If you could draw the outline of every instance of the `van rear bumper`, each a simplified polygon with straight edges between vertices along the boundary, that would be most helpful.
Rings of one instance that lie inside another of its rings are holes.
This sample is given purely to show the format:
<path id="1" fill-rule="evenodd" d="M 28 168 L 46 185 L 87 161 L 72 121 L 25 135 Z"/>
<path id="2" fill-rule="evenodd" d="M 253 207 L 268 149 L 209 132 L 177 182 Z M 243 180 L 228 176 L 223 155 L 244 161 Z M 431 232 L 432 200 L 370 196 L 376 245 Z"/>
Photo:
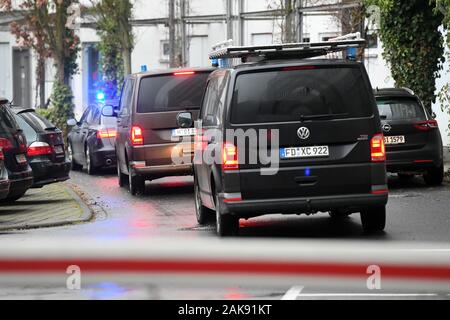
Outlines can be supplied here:
<path id="1" fill-rule="evenodd" d="M 349 195 L 306 198 L 272 199 L 262 200 L 244 200 L 230 203 L 225 202 L 225 194 L 220 194 L 222 213 L 235 215 L 241 217 L 254 217 L 269 214 L 296 214 L 309 213 L 326 212 L 338 209 L 346 209 L 352 212 L 358 212 L 372 206 L 385 206 L 388 201 L 388 194 L 359 194 Z"/>
<path id="2" fill-rule="evenodd" d="M 131 164 L 136 175 L 143 176 L 149 179 L 156 179 L 161 177 L 174 176 L 184 176 L 193 174 L 193 168 L 192 164 L 174 165 L 152 166 L 143 166 L 138 162 L 132 162 Z"/>

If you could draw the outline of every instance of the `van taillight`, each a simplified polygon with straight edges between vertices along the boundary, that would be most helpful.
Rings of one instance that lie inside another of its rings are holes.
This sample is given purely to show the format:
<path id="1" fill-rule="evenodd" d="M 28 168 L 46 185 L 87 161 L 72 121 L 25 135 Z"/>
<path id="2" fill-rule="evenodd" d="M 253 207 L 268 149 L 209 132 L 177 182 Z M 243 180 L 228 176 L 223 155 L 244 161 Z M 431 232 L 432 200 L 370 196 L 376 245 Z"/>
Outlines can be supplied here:
<path id="1" fill-rule="evenodd" d="M 48 144 L 44 142 L 34 142 L 28 147 L 27 154 L 30 157 L 49 155 L 53 153 L 53 148 Z"/>
<path id="2" fill-rule="evenodd" d="M 233 144 L 229 143 L 225 143 L 223 147 L 223 160 L 222 167 L 223 171 L 239 170 L 239 165 L 237 147 Z"/>
<path id="3" fill-rule="evenodd" d="M 144 144 L 143 133 L 142 129 L 138 126 L 133 126 L 131 132 L 131 138 L 132 144 L 136 146 L 138 145 L 142 145 Z"/>
<path id="4" fill-rule="evenodd" d="M 97 131 L 97 138 L 100 139 L 112 138 L 116 138 L 117 134 L 117 133 L 116 129 L 101 129 Z"/>
<path id="5" fill-rule="evenodd" d="M 10 140 L 5 138 L 0 138 L 0 148 L 4 149 L 3 150 L 3 151 L 7 151 L 13 149 L 14 147 Z"/>
<path id="6" fill-rule="evenodd" d="M 419 122 L 414 124 L 414 127 L 419 130 L 424 131 L 430 131 L 430 130 L 439 128 L 438 123 L 436 120 L 427 120 L 429 121 Z"/>
<path id="7" fill-rule="evenodd" d="M 386 161 L 386 158 L 385 143 L 383 134 L 377 134 L 372 138 L 371 143 L 371 158 L 372 162 L 382 162 Z"/>
<path id="8" fill-rule="evenodd" d="M 175 71 L 174 76 L 190 76 L 195 75 L 195 71 L 178 71 L 180 72 L 176 72 Z"/>

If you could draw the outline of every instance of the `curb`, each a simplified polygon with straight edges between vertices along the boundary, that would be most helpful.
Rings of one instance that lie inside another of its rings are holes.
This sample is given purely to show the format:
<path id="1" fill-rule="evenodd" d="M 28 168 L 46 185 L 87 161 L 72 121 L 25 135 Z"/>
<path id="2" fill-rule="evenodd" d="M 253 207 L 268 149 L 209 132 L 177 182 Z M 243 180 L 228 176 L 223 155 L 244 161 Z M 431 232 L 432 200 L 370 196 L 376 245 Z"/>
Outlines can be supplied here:
<path id="1" fill-rule="evenodd" d="M 81 218 L 74 220 L 63 220 L 56 222 L 45 223 L 41 223 L 30 225 L 9 225 L 4 227 L 0 226 L 0 232 L 8 231 L 29 230 L 67 226 L 85 223 L 92 221 L 95 217 L 95 210 L 89 206 L 73 188 L 68 184 L 64 183 L 60 185 L 72 198 L 77 204 L 83 212 Z"/>

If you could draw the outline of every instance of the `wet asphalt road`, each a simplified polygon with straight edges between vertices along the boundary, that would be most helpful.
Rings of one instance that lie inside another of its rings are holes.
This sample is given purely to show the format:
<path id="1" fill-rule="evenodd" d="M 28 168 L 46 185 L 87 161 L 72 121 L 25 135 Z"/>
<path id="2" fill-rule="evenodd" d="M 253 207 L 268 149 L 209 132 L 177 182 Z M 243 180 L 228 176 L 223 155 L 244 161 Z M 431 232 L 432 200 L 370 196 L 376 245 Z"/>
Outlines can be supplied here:
<path id="1" fill-rule="evenodd" d="M 95 221 L 87 224 L 43 230 L 38 230 L 15 233 L 26 237 L 38 233 L 53 237 L 64 236 L 77 237 L 92 236 L 97 238 L 156 237 L 184 238 L 197 237 L 215 237 L 215 226 L 199 227 L 196 222 L 193 195 L 193 179 L 189 177 L 177 177 L 148 182 L 146 195 L 136 198 L 131 196 L 126 189 L 119 189 L 114 171 L 107 171 L 92 177 L 83 172 L 73 172 L 71 183 L 76 185 L 100 206 L 105 210 L 106 214 L 100 214 Z M 260 217 L 247 221 L 241 220 L 240 237 L 245 238 L 326 239 L 338 239 L 347 240 L 356 239 L 365 240 L 433 242 L 449 243 L 450 236 L 450 183 L 440 187 L 427 187 L 421 178 L 416 178 L 408 182 L 400 182 L 394 175 L 390 180 L 391 195 L 388 207 L 388 225 L 386 231 L 382 234 L 367 236 L 362 233 L 359 215 L 357 214 L 347 219 L 335 221 L 326 214 L 320 214 L 313 216 L 283 216 L 279 215 Z"/>

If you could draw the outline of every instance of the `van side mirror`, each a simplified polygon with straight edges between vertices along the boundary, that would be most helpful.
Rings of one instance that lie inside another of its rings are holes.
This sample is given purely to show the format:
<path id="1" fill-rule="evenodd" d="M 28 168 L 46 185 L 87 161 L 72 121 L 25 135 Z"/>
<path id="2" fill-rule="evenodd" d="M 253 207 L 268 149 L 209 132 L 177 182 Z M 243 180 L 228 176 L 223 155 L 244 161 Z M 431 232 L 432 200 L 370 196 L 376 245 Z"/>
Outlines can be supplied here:
<path id="1" fill-rule="evenodd" d="M 117 117 L 118 115 L 116 110 L 117 109 L 110 105 L 107 105 L 102 108 L 102 115 L 106 117 Z"/>
<path id="2" fill-rule="evenodd" d="M 192 116 L 193 115 L 189 112 L 182 112 L 184 113 L 179 113 L 177 117 L 177 125 L 181 128 L 191 128 L 194 123 Z"/>
<path id="3" fill-rule="evenodd" d="M 74 119 L 70 119 L 67 121 L 67 125 L 73 127 L 78 125 L 78 121 Z"/>
<path id="4" fill-rule="evenodd" d="M 0 105 L 4 105 L 9 104 L 9 100 L 7 98 L 1 97 L 0 98 Z"/>

